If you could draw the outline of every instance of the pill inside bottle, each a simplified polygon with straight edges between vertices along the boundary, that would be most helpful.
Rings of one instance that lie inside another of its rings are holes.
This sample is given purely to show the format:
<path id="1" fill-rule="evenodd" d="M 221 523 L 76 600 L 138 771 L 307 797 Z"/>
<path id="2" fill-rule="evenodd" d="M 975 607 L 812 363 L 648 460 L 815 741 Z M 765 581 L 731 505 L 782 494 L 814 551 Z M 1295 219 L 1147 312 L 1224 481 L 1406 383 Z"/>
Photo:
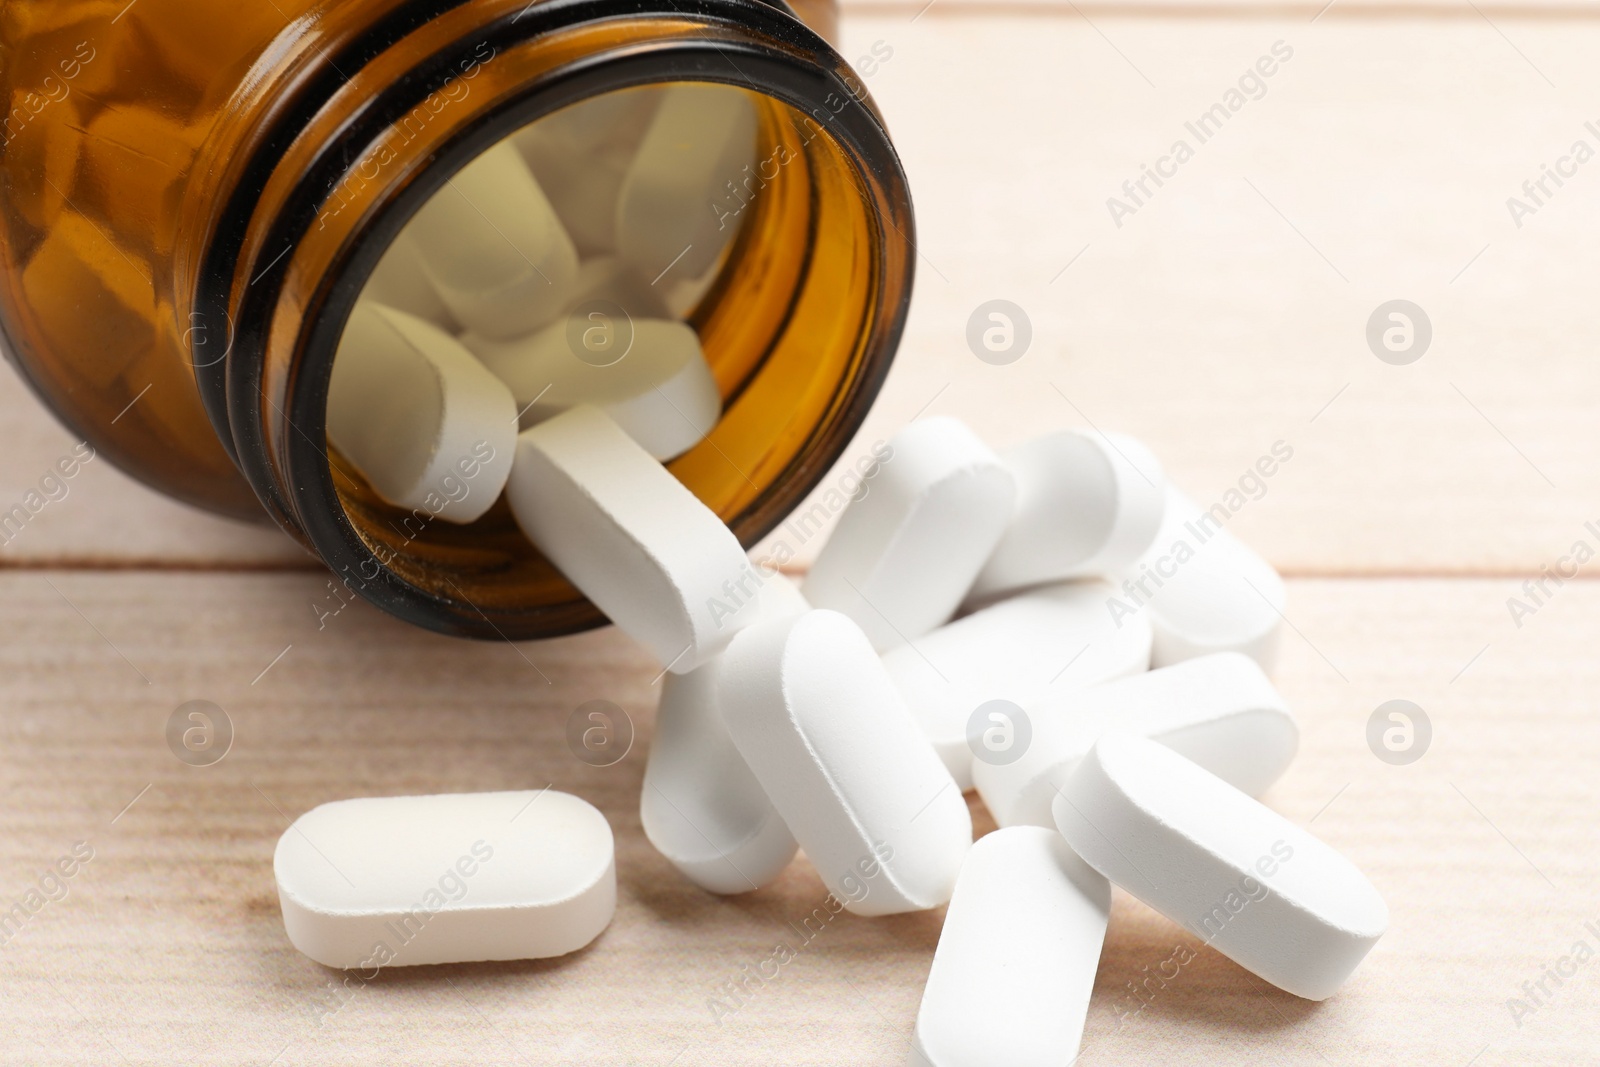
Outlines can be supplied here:
<path id="1" fill-rule="evenodd" d="M 685 84 L 618 91 L 562 109 L 501 141 L 453 175 L 407 223 L 361 294 L 336 356 L 328 412 L 328 438 L 350 470 L 382 503 L 466 524 L 487 513 L 504 488 L 509 465 L 502 461 L 518 429 L 584 403 L 633 413 L 625 427 L 663 460 L 674 458 L 702 441 L 721 414 L 721 397 L 696 332 L 681 320 L 702 298 L 743 223 L 743 202 L 718 206 L 756 164 L 756 109 L 746 92 L 727 86 Z"/>
<path id="2" fill-rule="evenodd" d="M 880 298 L 859 229 L 871 202 L 858 171 L 814 120 L 773 97 L 731 84 L 667 82 L 614 90 L 560 108 L 510 133 L 459 166 L 401 221 L 361 288 L 334 357 L 326 416 L 327 451 L 341 505 L 363 543 L 407 580 L 476 607 L 542 600 L 573 615 L 585 599 L 519 527 L 505 493 L 517 435 L 579 406 L 601 410 L 749 543 L 763 531 L 741 530 L 734 516 L 769 494 L 782 466 L 842 435 L 848 416 L 838 405 L 840 383 L 861 372 L 863 319 Z M 854 261 L 823 275 L 820 258 Z M 761 518 L 769 527 L 783 515 L 775 508 Z"/>

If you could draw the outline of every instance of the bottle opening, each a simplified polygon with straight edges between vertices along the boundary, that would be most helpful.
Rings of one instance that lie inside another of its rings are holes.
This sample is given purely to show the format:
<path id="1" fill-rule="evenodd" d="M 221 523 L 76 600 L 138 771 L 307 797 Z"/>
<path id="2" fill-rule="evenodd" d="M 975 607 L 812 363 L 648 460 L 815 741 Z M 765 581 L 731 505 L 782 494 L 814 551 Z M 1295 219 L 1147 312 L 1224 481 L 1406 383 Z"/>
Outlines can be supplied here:
<path id="1" fill-rule="evenodd" d="M 592 609 L 522 535 L 502 495 L 517 432 L 578 404 L 597 405 L 751 544 L 796 504 L 796 466 L 822 466 L 841 445 L 842 411 L 867 359 L 882 299 L 881 224 L 855 162 L 822 125 L 789 104 L 748 89 L 709 82 L 677 81 L 613 90 L 552 112 L 506 137 L 450 174 L 392 240 L 369 276 L 340 338 L 330 377 L 326 416 L 327 453 L 339 504 L 362 543 L 391 573 L 423 591 L 491 616 L 535 612 L 588 621 Z"/>

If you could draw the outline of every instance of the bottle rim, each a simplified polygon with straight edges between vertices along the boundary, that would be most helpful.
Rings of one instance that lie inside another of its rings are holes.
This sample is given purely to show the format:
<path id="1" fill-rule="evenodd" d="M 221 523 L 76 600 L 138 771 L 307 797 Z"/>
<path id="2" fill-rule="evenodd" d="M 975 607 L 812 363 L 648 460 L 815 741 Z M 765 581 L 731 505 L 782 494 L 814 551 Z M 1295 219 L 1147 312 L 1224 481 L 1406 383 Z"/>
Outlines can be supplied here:
<path id="1" fill-rule="evenodd" d="M 463 167 L 506 137 L 547 114 L 605 92 L 665 82 L 713 82 L 755 91 L 814 117 L 881 199 L 871 210 L 885 240 L 897 236 L 914 249 L 909 189 L 880 114 L 833 48 L 796 18 L 759 0 L 703 0 L 650 11 L 626 0 L 546 0 L 480 27 L 432 54 L 383 90 L 319 149 L 256 247 L 286 251 L 258 253 L 229 332 L 228 356 L 195 367 L 202 395 L 219 435 L 270 514 L 316 553 L 345 583 L 389 613 L 434 631 L 474 637 L 514 639 L 572 632 L 604 624 L 605 618 L 585 600 L 515 612 L 486 611 L 466 599 L 426 589 L 396 574 L 359 534 L 340 501 L 326 447 L 325 406 L 333 359 L 346 322 L 379 259 L 412 216 Z M 264 412 L 266 347 L 289 261 L 350 166 L 370 144 L 441 87 L 485 46 L 501 51 L 550 33 L 621 17 L 714 22 L 734 37 L 675 37 L 643 46 L 631 44 L 578 57 L 531 81 L 455 131 L 424 168 L 359 225 L 301 327 L 285 404 L 268 415 Z M 767 488 L 798 504 L 818 483 L 860 426 L 889 369 L 908 311 L 914 256 L 905 256 L 893 299 L 886 302 L 882 275 L 872 330 L 878 357 L 853 381 L 822 457 Z M 252 207 L 241 207 L 236 189 L 229 213 L 235 225 L 218 229 L 207 252 L 195 301 L 200 314 L 226 316 L 235 298 Z M 318 113 L 315 97 L 339 90 L 344 78 L 324 79 L 282 117 L 246 167 L 240 184 L 260 192 L 291 141 L 294 121 L 306 128 Z M 365 55 L 367 63 L 419 24 L 414 4 L 409 18 L 389 17 L 328 64 L 337 70 Z M 786 517 L 766 507 L 762 520 L 740 531 L 748 548 Z M 276 458 L 269 440 L 274 433 L 282 443 Z"/>

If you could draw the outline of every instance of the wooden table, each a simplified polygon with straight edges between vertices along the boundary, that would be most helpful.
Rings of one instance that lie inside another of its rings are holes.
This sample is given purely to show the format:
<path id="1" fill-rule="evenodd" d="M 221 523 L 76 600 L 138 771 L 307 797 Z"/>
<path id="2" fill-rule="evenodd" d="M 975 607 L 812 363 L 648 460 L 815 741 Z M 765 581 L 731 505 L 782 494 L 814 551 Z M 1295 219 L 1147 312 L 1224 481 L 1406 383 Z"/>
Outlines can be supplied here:
<path id="1" fill-rule="evenodd" d="M 1555 983 L 1544 972 L 1581 942 L 1600 951 L 1600 660 L 1600 588 L 1587 569 L 1516 621 L 1507 607 L 1527 577 L 1565 557 L 1600 515 L 1600 330 L 1592 286 L 1600 270 L 1600 161 L 1583 165 L 1517 226 L 1506 203 L 1581 138 L 1600 148 L 1600 23 L 1582 6 L 1192 4 L 887 3 L 847 10 L 846 55 L 893 50 L 865 80 L 889 119 L 918 197 L 920 266 L 912 323 L 896 370 L 856 452 L 926 411 L 962 416 L 998 445 L 1062 425 L 1117 428 L 1145 437 L 1192 496 L 1215 500 L 1278 440 L 1295 454 L 1231 523 L 1290 578 L 1289 628 L 1276 680 L 1304 723 L 1303 755 L 1266 800 L 1352 857 L 1388 898 L 1392 929 L 1341 994 L 1317 1006 L 1274 990 L 1206 950 L 1145 1003 L 1128 992 L 1189 939 L 1174 925 L 1119 894 L 1091 1009 L 1082 1064 L 1600 1064 L 1600 962 Z M 78 842 L 94 856 L 0 948 L 0 1062 L 22 1064 L 901 1064 L 941 915 L 836 920 L 770 983 L 718 1022 L 707 1004 L 826 893 L 803 861 L 767 891 L 721 900 L 691 888 L 642 839 L 636 805 L 655 695 L 653 663 L 613 631 L 512 647 L 434 638 L 356 604 L 318 625 L 327 581 L 281 535 L 208 518 L 157 498 L 98 460 L 0 551 L 0 908 L 23 896 Z M 396 970 L 352 987 L 291 949 L 282 931 L 269 860 L 286 823 L 320 802 L 360 795 L 540 787 L 551 783 L 598 803 L 617 830 L 621 899 L 616 921 L 594 946 L 563 961 Z M 0 370 L 0 506 L 21 498 L 73 442 Z M 578 764 L 561 739 L 570 710 L 597 697 L 624 707 L 640 732 L 634 752 L 609 769 Z M 173 709 L 198 698 L 225 708 L 237 735 L 227 759 L 202 769 L 175 760 L 163 736 Z M 1034 330 L 1029 353 L 1008 367 L 979 363 L 963 341 L 967 316 L 992 297 L 1024 307 Z M 1432 719 L 1432 747 L 1413 765 L 1389 766 L 1367 750 L 1365 724 L 1378 703 L 1415 700 Z M 1373 309 L 1394 298 L 1416 302 L 1432 321 L 1431 348 L 1410 366 L 1380 362 L 1364 336 Z M 1280 40 L 1293 53 L 1204 145 L 1185 130 Z M 1187 136 L 1195 153 L 1116 224 L 1105 202 Z"/>

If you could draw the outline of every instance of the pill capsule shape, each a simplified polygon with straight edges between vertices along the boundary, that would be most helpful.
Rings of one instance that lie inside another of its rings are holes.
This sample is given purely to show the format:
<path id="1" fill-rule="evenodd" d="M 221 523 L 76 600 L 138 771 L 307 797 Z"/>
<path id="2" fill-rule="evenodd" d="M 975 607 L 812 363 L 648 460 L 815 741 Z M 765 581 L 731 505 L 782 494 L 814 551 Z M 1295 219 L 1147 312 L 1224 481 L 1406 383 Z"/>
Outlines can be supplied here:
<path id="1" fill-rule="evenodd" d="M 1102 737 L 1078 763 L 1052 805 L 1057 827 L 1073 849 L 1100 873 L 1255 974 L 1290 993 L 1315 1001 L 1331 997 L 1387 929 L 1388 909 L 1375 888 L 1349 860 L 1323 842 L 1169 748 L 1148 739 L 1120 734 Z"/>
<path id="2" fill-rule="evenodd" d="M 361 299 L 399 309 L 430 322 L 452 335 L 459 333 L 460 326 L 434 288 L 423 267 L 421 254 L 409 232 L 403 231 L 392 243 L 369 278 Z"/>
<path id="3" fill-rule="evenodd" d="M 651 281 L 698 278 L 711 267 L 738 228 L 744 200 L 733 191 L 744 189 L 755 162 L 756 118 L 754 108 L 742 90 L 710 84 L 679 84 L 666 89 L 620 189 L 617 208 L 616 239 L 618 253 Z"/>
<path id="4" fill-rule="evenodd" d="M 882 658 L 889 675 L 958 784 L 965 790 L 973 786 L 974 739 L 970 732 L 975 711 L 992 701 L 1007 701 L 1024 709 L 1053 693 L 1067 692 L 1145 671 L 1149 665 L 1151 634 L 1148 622 L 1136 615 L 1119 626 L 1110 619 L 1106 606 L 1115 589 L 1103 582 L 1070 582 L 1036 589 L 993 604 L 888 653 Z M 1006 747 L 1026 740 L 1012 733 L 1003 745 L 985 747 L 985 758 L 1006 760 Z"/>
<path id="5" fill-rule="evenodd" d="M 1285 772 L 1298 747 L 1299 729 L 1281 696 L 1255 662 L 1239 653 L 1217 653 L 1077 691 L 1052 692 L 1027 706 L 1032 738 L 1018 759 L 1008 762 L 974 761 L 972 778 L 998 824 L 1054 827 L 1051 805 L 1057 790 L 1079 760 L 1100 736 L 1115 732 L 1136 734 L 1158 741 L 1251 796 L 1259 795 Z"/>
<path id="6" fill-rule="evenodd" d="M 286 932 L 296 949 L 325 966 L 376 971 L 379 967 L 551 957 L 573 952 L 595 939 L 612 919 L 616 901 L 613 834 L 603 815 L 587 802 L 566 793 L 548 790 L 354 799 L 323 804 L 298 818 L 278 841 L 273 865 Z"/>
<path id="7" fill-rule="evenodd" d="M 423 267 L 438 294 L 464 329 L 487 337 L 510 338 L 536 330 L 560 315 L 579 267 L 576 248 L 518 152 L 508 141 L 499 143 L 461 170 L 420 210 L 407 229 L 420 251 Z"/>
<path id="8" fill-rule="evenodd" d="M 1110 883 L 1075 855 L 1055 830 L 1029 826 L 998 830 L 974 843 L 948 908 L 916 1022 L 910 1067 L 1062 1067 L 1073 1062 L 1079 1048 L 1107 926 L 1111 901 Z"/>
<path id="9" fill-rule="evenodd" d="M 880 652 L 913 641 L 950 619 L 1008 523 L 1015 493 L 1014 480 L 995 454 L 963 424 L 950 417 L 935 417 L 913 423 L 889 440 L 889 455 L 867 491 L 849 503 L 810 571 L 803 589 L 812 604 L 842 612 L 857 622 Z"/>
<path id="10" fill-rule="evenodd" d="M 653 456 L 663 462 L 673 459 L 697 446 L 709 435 L 721 416 L 721 396 L 713 373 L 696 346 L 692 349 L 685 345 L 685 360 L 672 375 L 653 388 L 603 405 L 603 410 Z"/>
<path id="11" fill-rule="evenodd" d="M 1153 542 L 1164 512 L 1164 477 L 1160 464 L 1141 442 L 1122 434 L 1063 431 L 1007 449 L 1001 457 L 1017 484 L 1016 506 L 1010 522 L 971 590 L 974 603 L 1014 589 L 1067 578 L 1105 575 L 1132 564 Z"/>
<path id="12" fill-rule="evenodd" d="M 510 472 L 516 432 L 516 405 L 508 388 L 455 340 L 432 323 L 391 308 L 363 302 L 352 313 L 338 348 L 330 380 L 326 414 L 328 439 L 358 468 L 379 495 L 399 508 L 426 509 L 440 519 L 469 524 L 482 516 L 498 498 Z"/>
<path id="13" fill-rule="evenodd" d="M 717 659 L 690 673 L 665 676 L 641 792 L 641 823 L 648 840 L 691 881 L 712 893 L 731 894 L 753 891 L 772 882 L 794 858 L 798 845 L 740 754 L 728 732 L 717 703 Z M 766 574 L 758 598 L 761 620 L 793 617 L 810 610 L 797 586 L 781 574 Z"/>
<path id="14" fill-rule="evenodd" d="M 1252 657 L 1269 673 L 1274 667 L 1286 598 L 1284 583 L 1273 568 L 1210 515 L 1175 489 L 1169 489 L 1162 527 L 1153 544 L 1139 561 L 1114 578 L 1121 587 L 1119 614 L 1147 614 L 1155 636 L 1152 657 L 1153 666 L 1165 666 L 1212 652 L 1237 651 Z"/>
<path id="15" fill-rule="evenodd" d="M 718 699 L 729 733 L 755 776 L 828 887 L 845 908 L 862 915 L 881 915 L 931 908 L 947 902 L 971 842 L 971 820 L 965 801 L 903 704 L 860 628 L 838 612 L 815 610 L 797 617 L 760 622 L 736 636 L 722 659 Z"/>
<path id="16" fill-rule="evenodd" d="M 593 407 L 579 405 L 520 434 L 506 491 L 511 510 L 524 533 L 554 566 L 622 630 L 655 653 L 671 672 L 685 673 L 704 664 L 726 645 L 736 631 L 757 617 L 759 579 L 738 541 L 719 518 L 609 418 Z"/>
<path id="17" fill-rule="evenodd" d="M 615 250 L 617 205 L 621 186 L 659 102 L 661 90 L 649 87 L 605 93 L 570 106 L 541 119 L 512 138 L 582 256 L 604 254 Z"/>
<path id="18" fill-rule="evenodd" d="M 721 395 L 692 328 L 681 322 L 653 319 L 632 319 L 601 308 L 577 319 L 564 319 L 524 338 L 499 342 L 469 334 L 463 342 L 513 392 L 523 427 L 532 426 L 579 403 L 598 407 L 656 459 L 667 461 L 694 447 L 712 430 L 721 414 Z"/>

